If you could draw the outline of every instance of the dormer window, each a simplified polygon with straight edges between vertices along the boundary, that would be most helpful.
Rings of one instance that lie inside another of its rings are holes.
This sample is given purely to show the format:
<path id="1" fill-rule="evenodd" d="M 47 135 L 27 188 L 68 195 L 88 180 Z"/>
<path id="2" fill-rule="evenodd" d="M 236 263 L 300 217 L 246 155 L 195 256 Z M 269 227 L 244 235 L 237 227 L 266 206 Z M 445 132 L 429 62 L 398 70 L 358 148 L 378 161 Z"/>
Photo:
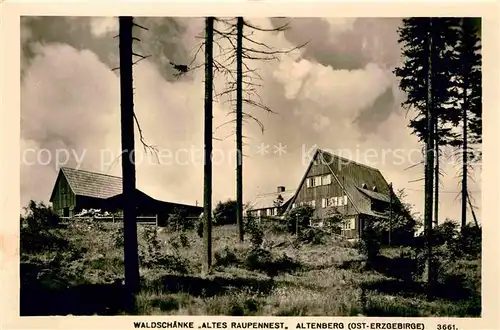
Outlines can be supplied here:
<path id="1" fill-rule="evenodd" d="M 378 191 L 376 186 L 373 186 L 372 189 L 375 193 L 376 192 Z"/>
<path id="2" fill-rule="evenodd" d="M 363 182 L 361 186 L 363 189 L 367 189 L 367 185 L 364 183 Z"/>

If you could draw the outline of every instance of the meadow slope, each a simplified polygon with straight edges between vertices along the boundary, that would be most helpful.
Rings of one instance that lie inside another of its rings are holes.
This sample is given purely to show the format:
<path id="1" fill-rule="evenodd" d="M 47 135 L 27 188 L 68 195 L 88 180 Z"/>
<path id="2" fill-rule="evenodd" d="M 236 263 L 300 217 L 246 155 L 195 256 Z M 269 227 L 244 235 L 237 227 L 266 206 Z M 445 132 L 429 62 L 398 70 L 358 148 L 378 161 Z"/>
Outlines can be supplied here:
<path id="1" fill-rule="evenodd" d="M 203 242 L 194 229 L 181 234 L 152 226 L 138 226 L 141 266 L 142 290 L 137 298 L 137 313 L 151 315 L 265 315 L 288 316 L 349 316 L 362 315 L 371 316 L 480 316 L 481 307 L 480 290 L 480 261 L 461 261 L 462 280 L 437 289 L 436 299 L 427 302 L 421 283 L 407 279 L 400 272 L 403 260 L 400 248 L 382 249 L 381 266 L 369 270 L 364 267 L 363 257 L 352 244 L 327 238 L 317 244 L 297 242 L 293 235 L 281 233 L 272 228 L 264 228 L 263 242 L 258 249 L 253 248 L 249 238 L 242 244 L 238 242 L 237 228 L 233 225 L 215 226 L 213 234 L 214 268 L 212 274 L 202 276 Z M 71 221 L 65 228 L 51 229 L 39 237 L 26 238 L 32 243 L 37 239 L 46 245 L 43 249 L 23 249 L 21 255 L 21 315 L 51 315 L 58 314 L 89 315 L 117 315 L 124 313 L 122 304 L 123 254 L 123 238 L 120 224 L 85 221 Z"/>

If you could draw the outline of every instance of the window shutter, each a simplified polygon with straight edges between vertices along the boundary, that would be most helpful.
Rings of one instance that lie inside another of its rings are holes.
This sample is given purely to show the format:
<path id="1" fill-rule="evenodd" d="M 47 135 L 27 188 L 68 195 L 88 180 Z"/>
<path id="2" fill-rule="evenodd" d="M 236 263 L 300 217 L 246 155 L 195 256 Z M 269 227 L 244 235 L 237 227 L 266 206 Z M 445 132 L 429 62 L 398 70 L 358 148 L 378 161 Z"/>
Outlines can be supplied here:
<path id="1" fill-rule="evenodd" d="M 326 198 L 322 198 L 322 208 L 325 208 L 327 205 L 327 203 L 326 200 L 327 202 Z"/>

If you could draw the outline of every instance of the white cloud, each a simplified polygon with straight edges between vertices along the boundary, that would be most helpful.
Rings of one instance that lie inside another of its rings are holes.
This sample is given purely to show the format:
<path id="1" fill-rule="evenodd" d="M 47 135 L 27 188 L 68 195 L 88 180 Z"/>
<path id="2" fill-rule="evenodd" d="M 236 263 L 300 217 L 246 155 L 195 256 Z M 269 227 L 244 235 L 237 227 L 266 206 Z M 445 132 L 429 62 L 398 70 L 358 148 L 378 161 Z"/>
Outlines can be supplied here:
<path id="1" fill-rule="evenodd" d="M 91 31 L 96 37 L 99 37 L 106 34 L 113 32 L 117 32 L 118 30 L 118 18 L 114 17 L 92 17 L 90 21 Z"/>
<path id="2" fill-rule="evenodd" d="M 244 166 L 244 200 L 249 201 L 257 191 L 274 191 L 275 186 L 283 184 L 291 189 L 295 188 L 305 169 L 301 161 L 301 147 L 317 144 L 325 148 L 366 151 L 398 148 L 406 150 L 419 149 L 420 145 L 406 127 L 407 120 L 399 106 L 402 96 L 390 71 L 372 62 L 357 70 L 338 70 L 301 57 L 302 50 L 282 57 L 281 63 L 249 61 L 250 66 L 259 68 L 265 81 L 260 93 L 264 103 L 269 104 L 279 114 L 271 115 L 246 107 L 245 110 L 257 116 L 266 125 L 264 136 L 253 123 L 244 127 L 246 138 Z M 119 174 L 121 166 L 119 161 L 110 166 L 112 158 L 102 159 L 101 150 L 108 149 L 116 156 L 120 147 L 119 78 L 89 50 L 79 51 L 65 44 L 40 45 L 25 74 L 22 85 L 22 148 L 45 148 L 54 152 L 58 149 L 70 149 L 81 155 L 87 150 L 82 167 Z M 176 153 L 185 162 L 188 150 L 201 152 L 203 147 L 203 69 L 199 70 L 189 79 L 166 81 L 153 61 L 146 60 L 134 67 L 135 107 L 146 141 L 164 150 Z M 202 202 L 203 166 L 200 153 L 192 165 L 173 164 L 156 165 L 151 157 L 137 165 L 138 187 L 160 199 L 190 203 Z M 214 140 L 214 148 L 230 159 L 214 166 L 214 200 L 234 198 L 235 189 L 234 135 L 222 141 Z M 47 200 L 56 174 L 54 163 L 46 166 L 22 165 L 22 204 L 30 199 Z M 364 111 L 380 111 L 369 107 L 390 87 L 396 100 L 388 117 L 373 123 L 374 130 L 368 132 L 361 129 L 353 122 Z M 378 166 L 387 178 L 399 188 L 421 189 L 417 185 L 407 182 L 422 175 L 421 169 L 416 168 L 409 172 L 404 170 L 407 164 L 395 165 L 389 161 Z M 278 49 L 289 49 L 294 46 L 281 34 L 258 32 L 253 37 Z M 460 211 L 452 193 L 442 193 L 441 208 L 443 216 L 457 217 Z M 202 30 L 203 20 L 197 19 L 178 40 L 192 49 L 197 41 L 193 37 Z M 214 102 L 214 128 L 233 118 L 227 115 L 230 110 L 226 104 Z M 97 18 L 93 19 L 92 30 L 96 37 L 114 30 L 111 19 Z M 443 191 L 458 191 L 451 165 L 442 166 L 448 173 L 443 182 Z M 422 211 L 422 192 L 408 191 L 409 201 Z M 261 142 L 270 143 L 271 154 L 257 157 L 254 147 Z M 287 146 L 287 153 L 281 157 L 272 153 L 272 144 L 280 142 Z M 217 137 L 228 136 L 233 129 L 231 124 L 215 132 Z M 351 23 L 338 21 L 329 23 L 339 29 L 348 29 Z M 251 21 L 263 27 L 272 27 L 267 19 Z M 139 159 L 144 156 L 137 131 L 136 138 Z M 216 88 L 224 87 L 224 78 L 220 76 L 216 82 Z M 481 186 L 472 184 L 471 190 L 479 190 Z"/>

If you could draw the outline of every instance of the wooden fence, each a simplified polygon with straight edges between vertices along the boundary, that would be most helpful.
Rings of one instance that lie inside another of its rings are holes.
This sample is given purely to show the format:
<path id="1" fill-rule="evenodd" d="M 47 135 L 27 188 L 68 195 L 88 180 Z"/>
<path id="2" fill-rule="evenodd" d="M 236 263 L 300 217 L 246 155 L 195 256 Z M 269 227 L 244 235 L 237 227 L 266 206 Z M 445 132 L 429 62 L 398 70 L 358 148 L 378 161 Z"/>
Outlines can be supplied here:
<path id="1" fill-rule="evenodd" d="M 67 222 L 67 221 L 72 219 L 87 220 L 95 221 L 110 222 L 116 223 L 117 222 L 122 222 L 123 220 L 123 216 L 87 216 L 83 217 L 60 217 L 63 221 Z M 158 226 L 158 217 L 157 215 L 155 216 L 138 216 L 136 217 L 137 221 L 137 224 L 144 225 L 153 225 Z"/>

